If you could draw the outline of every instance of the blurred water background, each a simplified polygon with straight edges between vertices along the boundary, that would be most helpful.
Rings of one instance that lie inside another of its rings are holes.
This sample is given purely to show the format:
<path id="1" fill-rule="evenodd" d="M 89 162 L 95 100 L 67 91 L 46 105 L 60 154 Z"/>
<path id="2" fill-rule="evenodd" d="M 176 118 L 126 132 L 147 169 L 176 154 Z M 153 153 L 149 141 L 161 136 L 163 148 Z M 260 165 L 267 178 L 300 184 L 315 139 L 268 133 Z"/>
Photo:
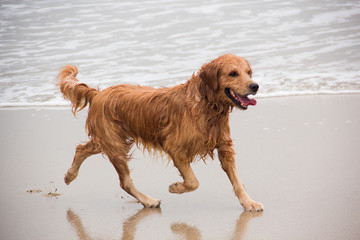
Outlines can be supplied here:
<path id="1" fill-rule="evenodd" d="M 0 0 L 0 106 L 57 106 L 68 105 L 55 85 L 55 81 L 59 68 L 66 64 L 76 64 L 79 69 L 79 79 L 94 87 L 105 88 L 112 85 L 124 83 L 150 85 L 155 87 L 170 86 L 184 82 L 205 63 L 224 53 L 232 53 L 247 58 L 251 64 L 254 72 L 253 79 L 260 84 L 259 97 L 265 97 L 310 94 L 321 94 L 360 93 L 360 0 L 296 0 L 290 1 L 276 0 L 254 1 L 220 0 L 197 1 L 189 0 L 173 0 L 125 1 L 121 0 L 85 1 L 43 0 L 39 1 L 17 0 Z"/>

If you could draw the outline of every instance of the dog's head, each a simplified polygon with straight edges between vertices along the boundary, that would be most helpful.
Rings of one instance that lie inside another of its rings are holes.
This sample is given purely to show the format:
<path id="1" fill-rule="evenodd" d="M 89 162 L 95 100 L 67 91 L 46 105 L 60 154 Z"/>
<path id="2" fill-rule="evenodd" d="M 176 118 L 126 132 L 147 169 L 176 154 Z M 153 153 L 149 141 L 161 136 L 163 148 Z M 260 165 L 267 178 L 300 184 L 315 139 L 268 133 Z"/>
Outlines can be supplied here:
<path id="1" fill-rule="evenodd" d="M 259 85 L 251 79 L 252 77 L 252 70 L 248 62 L 243 58 L 230 54 L 226 54 L 204 65 L 200 70 L 199 77 L 215 94 L 218 100 L 218 101 L 228 103 L 242 110 L 246 110 L 249 105 L 256 105 L 256 100 L 248 98 L 249 95 L 254 95 L 258 92 Z"/>

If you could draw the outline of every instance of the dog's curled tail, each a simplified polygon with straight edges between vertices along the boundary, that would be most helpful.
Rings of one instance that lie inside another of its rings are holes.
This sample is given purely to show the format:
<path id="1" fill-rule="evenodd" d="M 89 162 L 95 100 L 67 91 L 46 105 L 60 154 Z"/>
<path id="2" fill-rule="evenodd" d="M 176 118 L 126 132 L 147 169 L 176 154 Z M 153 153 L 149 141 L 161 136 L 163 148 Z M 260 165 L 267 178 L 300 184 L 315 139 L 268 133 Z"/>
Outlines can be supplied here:
<path id="1" fill-rule="evenodd" d="M 85 108 L 88 103 L 91 104 L 92 100 L 98 94 L 98 90 L 94 88 L 90 88 L 89 86 L 84 83 L 80 83 L 76 77 L 78 70 L 76 66 L 72 65 L 66 65 L 60 69 L 60 73 L 57 77 L 57 85 L 60 86 L 60 89 L 63 94 L 64 98 L 70 100 L 72 104 L 72 111 L 74 115 L 78 112 Z"/>

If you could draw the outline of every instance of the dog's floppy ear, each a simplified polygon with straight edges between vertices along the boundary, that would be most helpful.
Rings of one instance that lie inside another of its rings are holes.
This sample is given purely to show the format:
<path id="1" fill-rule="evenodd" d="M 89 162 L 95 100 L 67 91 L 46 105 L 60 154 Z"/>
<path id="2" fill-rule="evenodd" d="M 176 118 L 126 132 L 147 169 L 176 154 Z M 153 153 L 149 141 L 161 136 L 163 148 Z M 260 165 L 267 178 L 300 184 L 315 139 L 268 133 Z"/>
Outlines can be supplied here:
<path id="1" fill-rule="evenodd" d="M 204 66 L 201 70 L 199 75 L 202 81 L 208 86 L 216 92 L 217 90 L 218 92 L 219 84 L 219 79 L 218 79 L 220 75 L 220 66 L 216 63 L 213 61 Z"/>

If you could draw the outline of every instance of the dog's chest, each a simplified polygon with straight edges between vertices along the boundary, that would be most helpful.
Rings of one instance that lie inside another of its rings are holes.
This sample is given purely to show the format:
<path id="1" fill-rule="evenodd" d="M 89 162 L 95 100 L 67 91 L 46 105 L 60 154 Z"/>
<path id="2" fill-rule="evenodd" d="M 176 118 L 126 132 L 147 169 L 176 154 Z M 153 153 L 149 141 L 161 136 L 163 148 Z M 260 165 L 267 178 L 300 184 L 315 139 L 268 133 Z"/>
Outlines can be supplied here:
<path id="1" fill-rule="evenodd" d="M 197 153 L 195 154 L 199 154 L 203 155 L 207 153 L 211 149 L 213 150 L 215 147 L 220 133 L 219 124 L 210 124 L 206 121 L 193 121 L 195 120 L 189 122 L 183 123 L 181 127 L 178 128 L 178 132 L 174 134 L 174 142 L 177 142 L 178 147 L 186 149 L 191 149 Z"/>

